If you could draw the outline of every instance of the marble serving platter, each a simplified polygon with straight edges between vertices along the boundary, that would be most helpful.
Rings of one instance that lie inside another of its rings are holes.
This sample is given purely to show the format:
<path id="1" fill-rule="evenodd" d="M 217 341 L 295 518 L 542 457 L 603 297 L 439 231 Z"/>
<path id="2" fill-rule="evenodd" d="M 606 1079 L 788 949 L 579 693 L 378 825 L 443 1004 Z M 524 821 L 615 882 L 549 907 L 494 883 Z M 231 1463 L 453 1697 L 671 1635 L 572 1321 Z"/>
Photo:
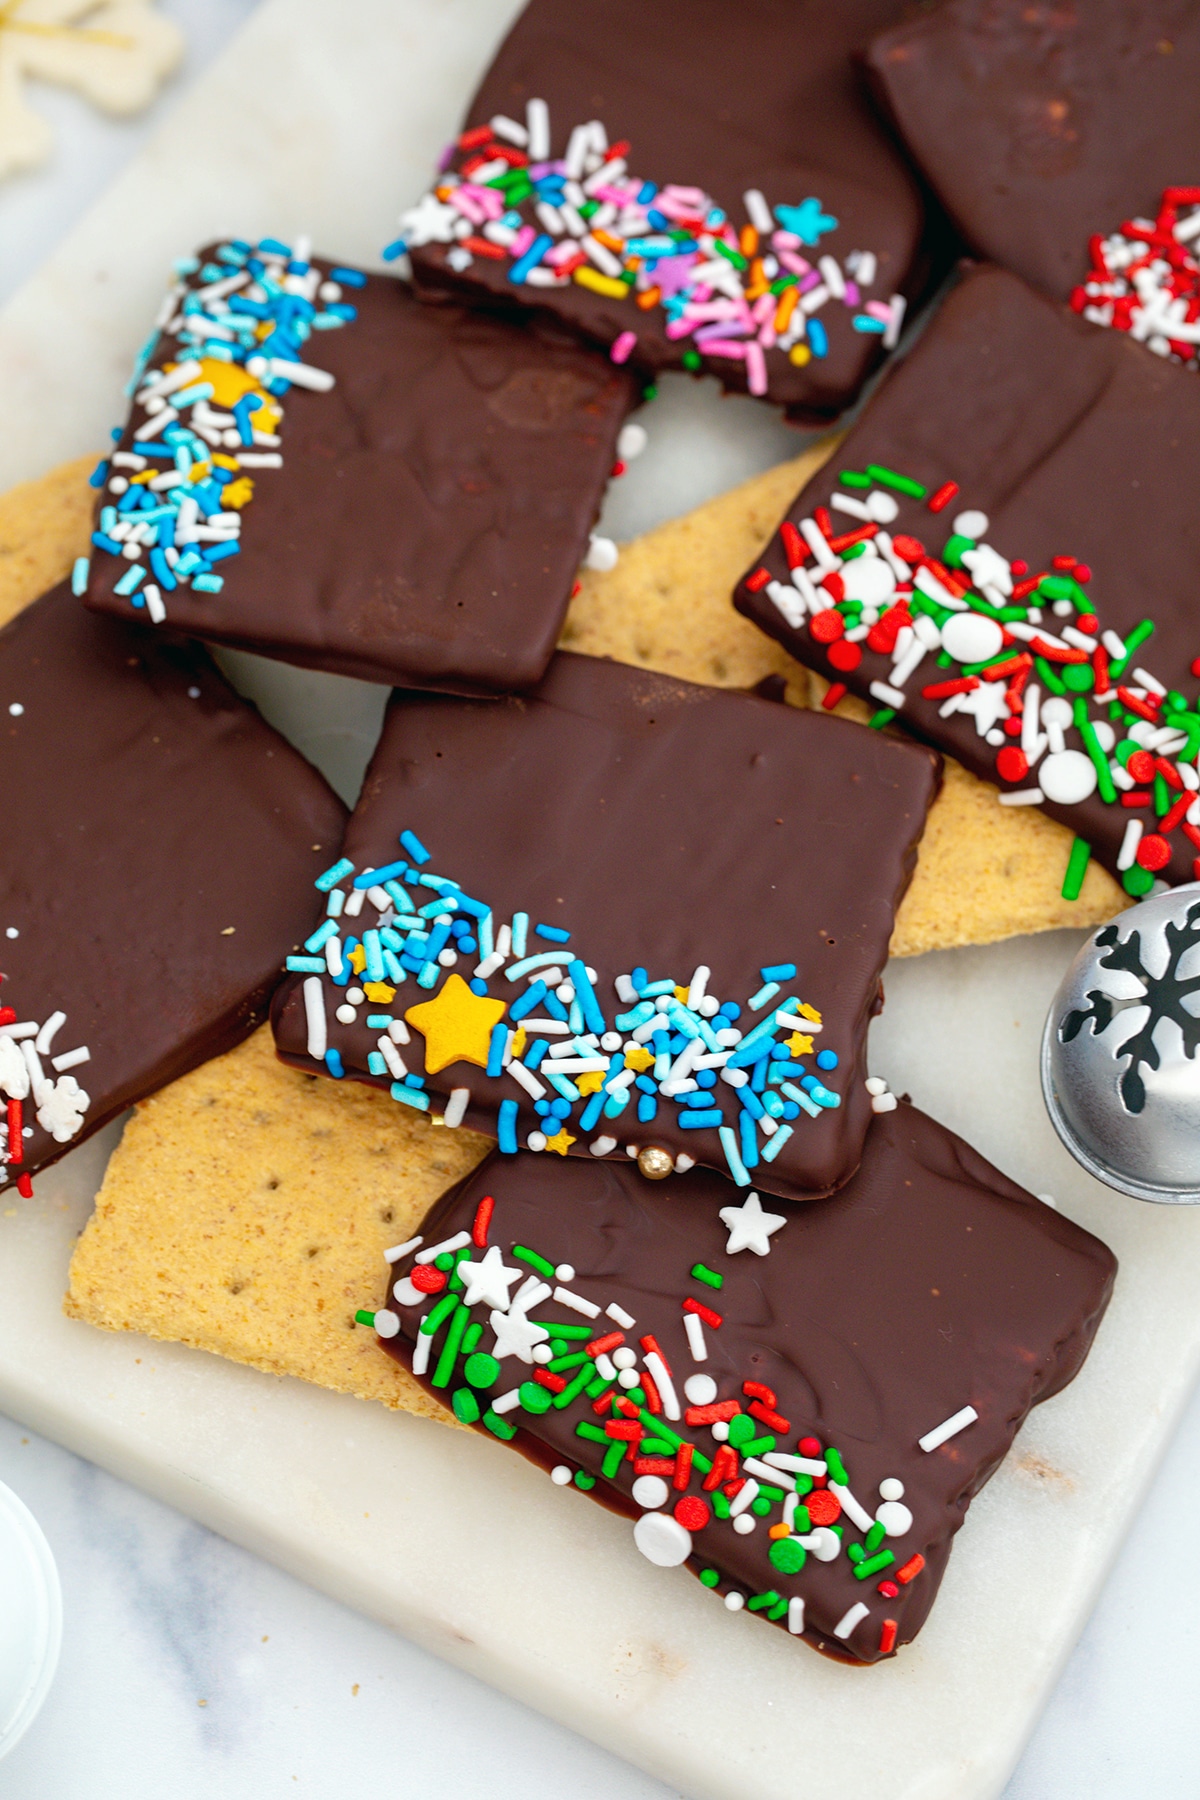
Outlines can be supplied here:
<path id="1" fill-rule="evenodd" d="M 172 1346 L 96 1332 L 61 1316 L 67 1265 L 119 1128 L 115 1126 L 38 1179 L 36 1199 L 0 1204 L 0 1408 L 699 1798 L 781 1800 L 817 1786 L 849 1800 L 987 1800 L 1001 1791 L 1147 1487 L 1200 1362 L 1200 1215 L 1121 1201 L 1073 1166 L 1047 1123 L 1037 1089 L 1037 1046 L 1046 1007 L 1078 938 L 1065 932 L 893 965 L 872 1042 L 873 1069 L 1113 1245 L 1123 1266 L 1112 1308 L 1084 1374 L 1066 1394 L 1033 1414 L 1008 1461 L 971 1510 L 928 1627 L 897 1660 L 868 1671 L 832 1665 L 745 1615 L 730 1615 L 685 1575 L 652 1569 L 634 1550 L 629 1527 L 486 1441 Z M 373 265 L 398 207 L 412 198 L 516 5 L 514 0 L 364 0 L 333 10 L 315 0 L 270 0 L 43 271 L 0 313 L 1 488 L 102 443 L 171 256 L 211 235 L 310 232 L 320 247 Z M 618 537 L 643 529 L 801 447 L 766 408 L 718 399 L 712 387 L 669 381 L 648 419 L 652 447 L 611 497 L 605 520 Z M 379 721 L 383 691 L 237 657 L 235 678 L 352 795 Z"/>

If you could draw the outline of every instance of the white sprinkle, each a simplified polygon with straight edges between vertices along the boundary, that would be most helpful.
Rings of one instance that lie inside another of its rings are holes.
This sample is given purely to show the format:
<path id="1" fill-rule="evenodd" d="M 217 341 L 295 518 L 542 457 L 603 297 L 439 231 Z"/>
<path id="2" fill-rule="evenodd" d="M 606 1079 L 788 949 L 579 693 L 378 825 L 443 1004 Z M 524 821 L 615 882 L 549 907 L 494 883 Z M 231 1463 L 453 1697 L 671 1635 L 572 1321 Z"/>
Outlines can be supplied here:
<path id="1" fill-rule="evenodd" d="M 695 1166 L 695 1160 L 685 1153 L 680 1153 L 675 1157 L 674 1173 L 685 1173 Z"/>
<path id="2" fill-rule="evenodd" d="M 55 1011 L 43 1024 L 37 1036 L 35 1047 L 40 1055 L 47 1055 L 50 1050 L 53 1038 L 66 1019 L 66 1014 L 61 1011 Z"/>
<path id="3" fill-rule="evenodd" d="M 572 1481 L 572 1472 L 568 1466 L 559 1464 L 550 1471 L 550 1478 L 555 1485 L 564 1486 L 569 1485 Z"/>
<path id="4" fill-rule="evenodd" d="M 800 521 L 799 529 L 819 565 L 826 570 L 840 570 L 841 565 L 835 554 L 830 550 L 828 542 L 813 519 L 805 519 Z"/>
<path id="5" fill-rule="evenodd" d="M 257 355 L 248 358 L 245 366 L 249 374 L 264 378 L 282 378 L 297 386 L 320 392 L 328 392 L 335 384 L 335 377 L 329 372 L 313 365 L 280 358 Z M 246 458 L 240 457 L 239 462 L 245 462 Z"/>
<path id="6" fill-rule="evenodd" d="M 904 693 L 882 681 L 873 681 L 870 685 L 869 691 L 871 696 L 882 701 L 885 705 L 898 709 L 903 707 L 905 700 Z"/>
<path id="7" fill-rule="evenodd" d="M 23 704 L 18 702 L 14 702 L 9 705 L 8 709 L 10 716 L 19 717 L 23 715 L 25 710 Z"/>
<path id="8" fill-rule="evenodd" d="M 90 1049 L 86 1046 L 80 1046 L 73 1050 L 51 1058 L 51 1063 L 56 1072 L 63 1073 L 67 1071 L 90 1061 Z"/>
<path id="9" fill-rule="evenodd" d="M 1031 788 L 998 794 L 997 798 L 1000 804 L 1010 806 L 1040 805 L 1044 797 L 1040 787 Z"/>
<path id="10" fill-rule="evenodd" d="M 638 996 L 630 978 L 627 974 L 622 974 L 615 978 L 614 985 L 617 995 L 624 1005 L 631 1006 L 637 1003 Z"/>
<path id="11" fill-rule="evenodd" d="M 756 1516 L 750 1512 L 745 1512 L 733 1518 L 732 1523 L 733 1530 L 742 1535 L 748 1535 L 756 1529 Z"/>
<path id="12" fill-rule="evenodd" d="M 525 126 L 505 115 L 497 114 L 490 121 L 490 128 L 494 135 L 521 148 L 525 148 L 529 141 L 529 134 Z M 570 1475 L 568 1470 L 567 1478 L 569 1481 Z"/>
<path id="13" fill-rule="evenodd" d="M 907 301 L 904 296 L 896 294 L 891 297 L 889 304 L 890 317 L 883 338 L 883 347 L 889 350 L 895 348 L 900 335 L 907 307 Z"/>
<path id="14" fill-rule="evenodd" d="M 590 1153 L 597 1157 L 607 1156 L 617 1148 L 617 1139 L 611 1136 L 601 1135 L 592 1140 L 589 1146 Z"/>
<path id="15" fill-rule="evenodd" d="M 669 1514 L 650 1510 L 642 1514 L 634 1526 L 634 1541 L 638 1549 L 650 1562 L 660 1567 L 678 1567 L 686 1561 L 692 1550 L 692 1534 Z"/>
<path id="16" fill-rule="evenodd" d="M 11 926 L 6 929 L 5 934 L 8 939 L 17 939 L 19 936 L 19 929 Z"/>
<path id="17" fill-rule="evenodd" d="M 816 1459 L 783 1452 L 766 1452 L 762 1460 L 774 1468 L 813 1476 L 826 1474 L 826 1464 L 824 1459 Z"/>
<path id="18" fill-rule="evenodd" d="M 430 1263 L 443 1253 L 452 1253 L 456 1250 L 471 1243 L 470 1233 L 464 1230 L 447 1239 L 421 1250 L 416 1257 L 416 1262 L 422 1264 Z"/>
<path id="19" fill-rule="evenodd" d="M 303 991 L 307 1028 L 307 1052 L 314 1060 L 323 1061 L 327 1047 L 327 1023 L 322 982 L 320 977 L 314 975 L 306 978 L 303 984 Z"/>
<path id="20" fill-rule="evenodd" d="M 1123 872 L 1133 865 L 1144 828 L 1143 822 L 1136 818 L 1130 818 L 1126 826 L 1117 860 L 1117 869 Z"/>
<path id="21" fill-rule="evenodd" d="M 796 1635 L 803 1634 L 805 1619 L 805 1602 L 802 1596 L 792 1595 L 788 1601 L 787 1628 L 790 1634 Z"/>
<path id="22" fill-rule="evenodd" d="M 511 1060 L 507 1066 L 507 1073 L 535 1100 L 544 1097 L 546 1089 L 543 1083 L 519 1060 Z"/>
<path id="23" fill-rule="evenodd" d="M 1111 628 L 1102 632 L 1101 641 L 1112 659 L 1118 661 L 1123 660 L 1127 654 L 1127 650 L 1123 640 Z"/>
<path id="24" fill-rule="evenodd" d="M 584 558 L 584 565 L 591 570 L 606 572 L 615 567 L 619 558 L 619 551 L 615 542 L 608 538 L 594 533 L 589 540 L 589 546 Z"/>
<path id="25" fill-rule="evenodd" d="M 601 1309 L 597 1306 L 562 1285 L 554 1287 L 553 1297 L 555 1301 L 576 1311 L 590 1319 L 599 1316 Z"/>
<path id="26" fill-rule="evenodd" d="M 867 1077 L 864 1084 L 868 1093 L 873 1096 L 884 1093 L 888 1090 L 888 1083 L 881 1078 L 875 1077 Z"/>
<path id="27" fill-rule="evenodd" d="M 341 1004 L 335 1010 L 335 1017 L 340 1024 L 349 1025 L 355 1023 L 357 1016 L 357 1011 L 355 1007 L 349 1004 Z M 333 943 L 332 939 L 327 943 Z"/>
<path id="28" fill-rule="evenodd" d="M 617 454 L 619 459 L 628 463 L 641 455 L 648 445 L 648 433 L 642 425 L 634 421 L 624 425 L 618 435 L 616 443 Z"/>
<path id="29" fill-rule="evenodd" d="M 491 1401 L 491 1411 L 501 1415 L 515 1409 L 520 1403 L 520 1396 L 519 1389 L 513 1389 Z"/>
<path id="30" fill-rule="evenodd" d="M 671 1376 L 663 1359 L 658 1352 L 653 1351 L 646 1353 L 645 1360 L 646 1367 L 659 1390 L 665 1415 L 668 1419 L 678 1421 L 682 1416 L 678 1398 Z"/>
<path id="31" fill-rule="evenodd" d="M 843 1509 L 861 1531 L 865 1532 L 869 1531 L 874 1522 L 871 1514 L 863 1507 L 849 1488 L 841 1484 L 831 1481 L 827 1485 L 841 1503 Z"/>
<path id="32" fill-rule="evenodd" d="M 471 1098 L 471 1089 L 464 1087 L 452 1089 L 444 1109 L 443 1122 L 447 1128 L 455 1128 L 461 1125 Z"/>
<path id="33" fill-rule="evenodd" d="M 413 1351 L 412 1372 L 417 1375 L 425 1373 L 429 1365 L 433 1342 L 433 1335 L 418 1331 Z"/>
<path id="34" fill-rule="evenodd" d="M 737 1590 L 730 1590 L 724 1597 L 724 1604 L 726 1609 L 732 1612 L 742 1611 L 745 1605 L 745 1596 Z"/>
<path id="35" fill-rule="evenodd" d="M 730 1517 L 737 1517 L 748 1509 L 760 1491 L 760 1484 L 752 1478 L 747 1478 L 730 1504 Z"/>
<path id="36" fill-rule="evenodd" d="M 389 1339 L 397 1336 L 400 1330 L 400 1321 L 398 1316 L 389 1310 L 384 1309 L 374 1312 L 373 1327 L 378 1336 L 385 1339 Z"/>
<path id="37" fill-rule="evenodd" d="M 636 1323 L 635 1319 L 614 1302 L 605 1309 L 606 1315 L 625 1330 L 632 1330 Z"/>
<path id="38" fill-rule="evenodd" d="M 835 258 L 827 254 L 818 259 L 818 269 L 833 298 L 842 299 L 845 294 L 845 282 L 842 270 Z"/>
<path id="39" fill-rule="evenodd" d="M 848 1640 L 854 1630 L 861 1621 L 868 1616 L 869 1610 L 868 1606 L 862 1602 L 858 1602 L 851 1606 L 834 1628 L 834 1636 L 844 1641 Z"/>
<path id="40" fill-rule="evenodd" d="M 393 1299 L 400 1305 L 406 1308 L 411 1308 L 423 1304 L 427 1296 L 420 1291 L 407 1276 L 394 1283 L 392 1291 Z"/>
<path id="41" fill-rule="evenodd" d="M 392 1247 L 384 1251 L 385 1260 L 390 1264 L 402 1259 L 406 1255 L 419 1248 L 424 1241 L 422 1235 L 418 1234 L 401 1244 Z"/>
<path id="42" fill-rule="evenodd" d="M 873 1113 L 886 1113 L 897 1109 L 898 1103 L 896 1095 L 889 1093 L 873 1096 L 871 1104 Z"/>
<path id="43" fill-rule="evenodd" d="M 408 1072 L 406 1066 L 390 1036 L 385 1033 L 378 1038 L 378 1049 L 394 1079 L 402 1082 Z"/>
<path id="44" fill-rule="evenodd" d="M 1161 697 L 1165 695 L 1167 690 L 1156 678 L 1140 667 L 1135 667 L 1133 673 L 1135 681 L 1151 692 Z"/>
<path id="45" fill-rule="evenodd" d="M 527 1148 L 535 1153 L 541 1153 L 546 1149 L 547 1139 L 545 1133 L 537 1129 L 529 1131 L 526 1141 Z"/>
<path id="46" fill-rule="evenodd" d="M 526 109 L 526 145 L 531 163 L 545 162 L 550 156 L 550 123 L 548 106 L 544 99 L 535 97 L 528 101 Z"/>
<path id="47" fill-rule="evenodd" d="M 688 1377 L 684 1383 L 684 1393 L 690 1404 L 700 1406 L 711 1404 L 716 1398 L 718 1390 L 715 1380 L 708 1374 L 698 1373 Z"/>
<path id="48" fill-rule="evenodd" d="M 394 1043 L 407 1045 L 411 1041 L 408 1027 L 402 1019 L 393 1019 L 386 1030 Z M 469 1090 L 453 1090 L 457 1092 L 469 1092 Z"/>
<path id="49" fill-rule="evenodd" d="M 761 191 L 757 189 L 749 189 L 743 195 L 743 203 L 747 216 L 754 227 L 761 235 L 772 234 L 775 228 L 773 217 Z"/>
<path id="50" fill-rule="evenodd" d="M 702 1322 L 698 1315 L 688 1312 L 683 1315 L 685 1331 L 693 1358 L 697 1362 L 707 1361 L 707 1347 Z"/>
<path id="51" fill-rule="evenodd" d="M 648 1511 L 662 1507 L 666 1502 L 671 1491 L 666 1481 L 659 1476 L 643 1475 L 634 1480 L 631 1490 L 631 1496 L 638 1506 Z"/>
<path id="52" fill-rule="evenodd" d="M 809 1019 L 801 1015 L 788 1013 L 784 1008 L 775 1013 L 775 1022 L 779 1027 L 811 1035 L 819 1034 L 823 1029 L 823 1022 Z"/>
<path id="53" fill-rule="evenodd" d="M 979 1416 L 973 1406 L 967 1405 L 917 1440 L 919 1447 L 928 1454 L 976 1421 Z"/>
<path id="54" fill-rule="evenodd" d="M 16 1040 L 20 1040 L 32 1037 L 36 1037 L 39 1027 L 36 1021 L 24 1021 L 0 1026 L 0 1037 L 6 1037 Z"/>

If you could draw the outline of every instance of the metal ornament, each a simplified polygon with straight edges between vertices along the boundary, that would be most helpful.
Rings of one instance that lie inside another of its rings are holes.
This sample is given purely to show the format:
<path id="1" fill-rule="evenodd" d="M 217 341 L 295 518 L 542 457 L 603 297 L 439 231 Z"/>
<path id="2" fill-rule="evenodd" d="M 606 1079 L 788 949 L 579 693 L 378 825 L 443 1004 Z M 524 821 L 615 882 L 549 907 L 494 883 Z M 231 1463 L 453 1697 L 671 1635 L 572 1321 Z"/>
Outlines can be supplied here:
<path id="1" fill-rule="evenodd" d="M 1054 998 L 1043 1037 L 1041 1065 L 1043 1093 L 1050 1118 L 1064 1144 L 1085 1169 L 1109 1186 L 1139 1199 L 1172 1204 L 1200 1204 L 1200 882 L 1157 893 L 1095 932 L 1073 962 Z"/>

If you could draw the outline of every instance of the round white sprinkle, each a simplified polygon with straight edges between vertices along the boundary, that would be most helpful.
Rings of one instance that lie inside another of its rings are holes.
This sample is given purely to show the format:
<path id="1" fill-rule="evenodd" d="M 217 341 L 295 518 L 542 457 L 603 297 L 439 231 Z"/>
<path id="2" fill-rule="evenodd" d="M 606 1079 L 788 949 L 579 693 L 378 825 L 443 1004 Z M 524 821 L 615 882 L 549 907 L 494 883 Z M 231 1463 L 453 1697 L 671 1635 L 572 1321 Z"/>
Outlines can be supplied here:
<path id="1" fill-rule="evenodd" d="M 11 717 L 19 717 L 23 715 L 25 710 L 23 704 L 16 702 L 10 703 L 8 710 Z"/>
<path id="2" fill-rule="evenodd" d="M 572 983 L 564 981 L 555 988 L 556 997 L 564 1004 L 569 1004 L 575 999 L 575 989 Z"/>
<path id="3" fill-rule="evenodd" d="M 998 653 L 1003 647 L 1003 634 L 1001 625 L 975 612 L 954 613 L 942 626 L 942 642 L 944 650 L 959 663 L 970 664 L 984 661 Z"/>
<path id="4" fill-rule="evenodd" d="M 10 939 L 15 939 L 19 937 L 19 929 L 11 926 L 6 929 L 6 937 Z"/>
<path id="5" fill-rule="evenodd" d="M 353 1006 L 359 1006 L 365 1001 L 365 991 L 360 987 L 352 986 L 347 988 L 345 997 L 348 1003 Z"/>
<path id="6" fill-rule="evenodd" d="M 880 489 L 875 489 L 867 497 L 865 504 L 873 521 L 884 525 L 889 524 L 896 519 L 899 509 L 898 504 L 893 496 Z"/>
<path id="7" fill-rule="evenodd" d="M 421 1304 L 425 1297 L 415 1286 L 409 1277 L 404 1277 L 395 1283 L 393 1289 L 393 1298 L 400 1305 L 406 1307 L 413 1307 Z"/>
<path id="8" fill-rule="evenodd" d="M 573 1265 L 565 1262 L 556 1267 L 555 1272 L 556 1280 L 561 1283 L 567 1284 L 575 1279 L 576 1271 Z"/>
<path id="9" fill-rule="evenodd" d="M 953 533 L 979 541 L 988 530 L 989 520 L 986 514 L 979 510 L 969 509 L 958 514 L 953 521 Z"/>
<path id="10" fill-rule="evenodd" d="M 1102 750 L 1109 754 L 1113 749 L 1116 741 L 1116 734 L 1112 725 L 1104 720 L 1094 720 L 1093 729 L 1096 738 Z"/>
<path id="11" fill-rule="evenodd" d="M 632 1486 L 632 1497 L 637 1505 L 648 1511 L 663 1507 L 669 1497 L 670 1489 L 666 1481 L 656 1475 L 646 1475 L 636 1478 Z"/>
<path id="12" fill-rule="evenodd" d="M 689 1376 L 684 1383 L 685 1396 L 693 1405 L 702 1406 L 711 1404 L 716 1398 L 718 1389 L 714 1378 L 707 1374 L 700 1373 Z"/>
<path id="13" fill-rule="evenodd" d="M 356 1021 L 357 1015 L 355 1008 L 348 1004 L 342 1004 L 336 1010 L 335 1017 L 341 1024 L 350 1025 Z"/>
<path id="14" fill-rule="evenodd" d="M 129 483 L 127 478 L 121 475 L 117 475 L 112 477 L 108 483 L 109 491 L 118 495 L 122 494 L 128 489 Z"/>
<path id="15" fill-rule="evenodd" d="M 565 1465 L 556 1465 L 549 1474 L 553 1483 L 560 1486 L 564 1486 L 570 1484 L 572 1480 L 572 1471 Z"/>
<path id="16" fill-rule="evenodd" d="M 1053 603 L 1052 609 L 1056 616 L 1067 618 L 1073 615 L 1075 610 L 1074 603 L 1070 600 L 1064 599 Z"/>
<path id="17" fill-rule="evenodd" d="M 656 1566 L 667 1568 L 681 1566 L 692 1551 L 692 1535 L 670 1515 L 659 1512 L 645 1512 L 634 1525 L 634 1541 L 640 1552 Z"/>
<path id="18" fill-rule="evenodd" d="M 396 1314 L 387 1310 L 379 1310 L 374 1314 L 374 1329 L 379 1337 L 389 1339 L 396 1336 L 400 1329 L 400 1320 Z"/>
<path id="19" fill-rule="evenodd" d="M 995 748 L 1001 747 L 1007 741 L 1005 733 L 1000 730 L 992 730 L 986 733 L 986 742 L 991 746 Z"/>
<path id="20" fill-rule="evenodd" d="M 639 1384 L 639 1377 L 635 1370 L 631 1368 L 621 1369 L 618 1375 L 618 1382 L 625 1389 L 631 1389 Z"/>
<path id="21" fill-rule="evenodd" d="M 598 535 L 592 536 L 584 561 L 586 567 L 599 572 L 606 572 L 615 567 L 619 556 L 618 547 L 613 540 Z"/>
<path id="22" fill-rule="evenodd" d="M 534 1152 L 541 1152 L 545 1150 L 547 1139 L 544 1133 L 538 1130 L 532 1130 L 527 1136 L 527 1147 Z"/>
<path id="23" fill-rule="evenodd" d="M 609 1031 L 604 1033 L 600 1040 L 601 1049 L 611 1054 L 620 1047 L 623 1040 L 620 1034 L 614 1031 Z"/>
<path id="24" fill-rule="evenodd" d="M 636 422 L 628 422 L 619 432 L 616 444 L 617 455 L 620 460 L 630 462 L 642 454 L 648 444 L 648 433 L 642 425 Z"/>
<path id="25" fill-rule="evenodd" d="M 612 1361 L 619 1370 L 630 1370 L 635 1366 L 637 1359 L 636 1353 L 630 1346 L 619 1346 L 612 1354 Z"/>
<path id="26" fill-rule="evenodd" d="M 886 1500 L 876 1511 L 876 1521 L 883 1525 L 888 1537 L 902 1537 L 912 1529 L 913 1515 L 909 1508 L 898 1500 Z"/>
<path id="27" fill-rule="evenodd" d="M 540 1343 L 534 1346 L 532 1353 L 534 1361 L 540 1364 L 545 1364 L 553 1360 L 553 1352 L 548 1344 Z"/>
<path id="28" fill-rule="evenodd" d="M 745 1604 L 745 1597 L 740 1591 L 732 1590 L 724 1596 L 724 1604 L 727 1610 L 734 1612 L 742 1610 Z"/>
<path id="29" fill-rule="evenodd" d="M 866 607 L 877 607 L 885 605 L 895 592 L 896 578 L 889 564 L 879 556 L 862 555 L 840 569 L 846 599 L 860 601 Z"/>
<path id="30" fill-rule="evenodd" d="M 1097 773 L 1091 758 L 1081 751 L 1069 749 L 1047 755 L 1042 761 L 1037 772 L 1038 782 L 1046 798 L 1058 804 L 1078 804 L 1090 797 L 1097 787 Z"/>
<path id="31" fill-rule="evenodd" d="M 699 1003 L 699 1011 L 705 1018 L 713 1018 L 719 1010 L 720 1003 L 714 995 L 705 995 Z"/>
<path id="32" fill-rule="evenodd" d="M 836 1559 L 841 1549 L 841 1539 L 830 1527 L 818 1527 L 811 1535 L 812 1540 L 819 1540 L 811 1543 L 812 1554 L 820 1561 L 827 1562 Z"/>
<path id="33" fill-rule="evenodd" d="M 1070 727 L 1073 721 L 1073 710 L 1071 704 L 1064 696 L 1049 696 L 1041 705 L 1041 720 L 1044 725 L 1057 727 L 1064 730 Z"/>
<path id="34" fill-rule="evenodd" d="M 728 1440 L 729 1432 L 728 1423 L 722 1420 L 718 1420 L 711 1426 L 711 1434 L 716 1441 L 723 1443 Z"/>
<path id="35" fill-rule="evenodd" d="M 747 1535 L 755 1531 L 757 1520 L 753 1514 L 748 1511 L 741 1514 L 732 1520 L 733 1528 L 739 1535 Z"/>
<path id="36" fill-rule="evenodd" d="M 452 949 L 446 946 L 439 954 L 437 959 L 439 964 L 443 967 L 452 967 L 457 964 L 458 958 L 457 953 Z"/>
<path id="37" fill-rule="evenodd" d="M 886 1502 L 903 1500 L 905 1489 L 903 1482 L 897 1478 L 891 1477 L 884 1479 L 879 1485 L 880 1498 Z"/>
<path id="38" fill-rule="evenodd" d="M 195 699 L 201 697 L 201 689 L 196 686 L 190 686 L 187 691 L 188 697 Z"/>

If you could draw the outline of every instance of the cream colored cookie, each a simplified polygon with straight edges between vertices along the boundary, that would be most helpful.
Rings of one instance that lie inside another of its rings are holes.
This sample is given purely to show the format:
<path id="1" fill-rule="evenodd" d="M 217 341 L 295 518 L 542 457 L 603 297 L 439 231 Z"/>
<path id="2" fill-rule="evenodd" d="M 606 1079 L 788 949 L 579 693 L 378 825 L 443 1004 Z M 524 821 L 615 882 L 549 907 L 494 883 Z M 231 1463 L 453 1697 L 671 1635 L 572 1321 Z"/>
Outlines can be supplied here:
<path id="1" fill-rule="evenodd" d="M 615 658 L 700 682 L 746 688 L 775 673 L 787 681 L 787 697 L 793 704 L 818 704 L 827 685 L 788 657 L 783 648 L 733 611 L 729 596 L 740 574 L 761 553 L 792 498 L 841 442 L 834 435 L 798 457 L 622 547 L 616 567 L 607 573 L 585 572 L 560 641 L 571 649 Z M 995 790 L 947 759 L 945 784 L 929 815 L 912 884 L 898 912 L 890 953 L 901 956 L 1066 926 L 1087 926 L 1107 920 L 1130 903 L 1118 884 L 1098 864 L 1090 864 L 1079 900 L 1069 903 L 1060 894 L 1073 834 L 1035 809 L 1001 807 Z M 837 712 L 862 720 L 869 715 L 860 702 L 846 700 Z"/>
<path id="2" fill-rule="evenodd" d="M 395 1361 L 380 1353 L 373 1330 L 354 1323 L 355 1310 L 382 1304 L 386 1247 L 407 1240 L 435 1199 L 479 1162 L 491 1144 L 475 1134 L 437 1127 L 396 1107 L 385 1092 L 297 1072 L 276 1060 L 268 1026 L 234 1050 L 187 1075 L 137 1107 L 108 1166 L 95 1210 L 76 1247 L 64 1309 L 70 1316 L 109 1330 L 129 1330 L 211 1351 L 277 1375 L 289 1375 L 427 1416 L 455 1422 Z"/>
<path id="3" fill-rule="evenodd" d="M 97 460 L 91 456 L 62 465 L 38 480 L 24 483 L 0 496 L 0 626 L 69 573 L 76 557 L 87 553 L 95 495 L 87 480 Z"/>

